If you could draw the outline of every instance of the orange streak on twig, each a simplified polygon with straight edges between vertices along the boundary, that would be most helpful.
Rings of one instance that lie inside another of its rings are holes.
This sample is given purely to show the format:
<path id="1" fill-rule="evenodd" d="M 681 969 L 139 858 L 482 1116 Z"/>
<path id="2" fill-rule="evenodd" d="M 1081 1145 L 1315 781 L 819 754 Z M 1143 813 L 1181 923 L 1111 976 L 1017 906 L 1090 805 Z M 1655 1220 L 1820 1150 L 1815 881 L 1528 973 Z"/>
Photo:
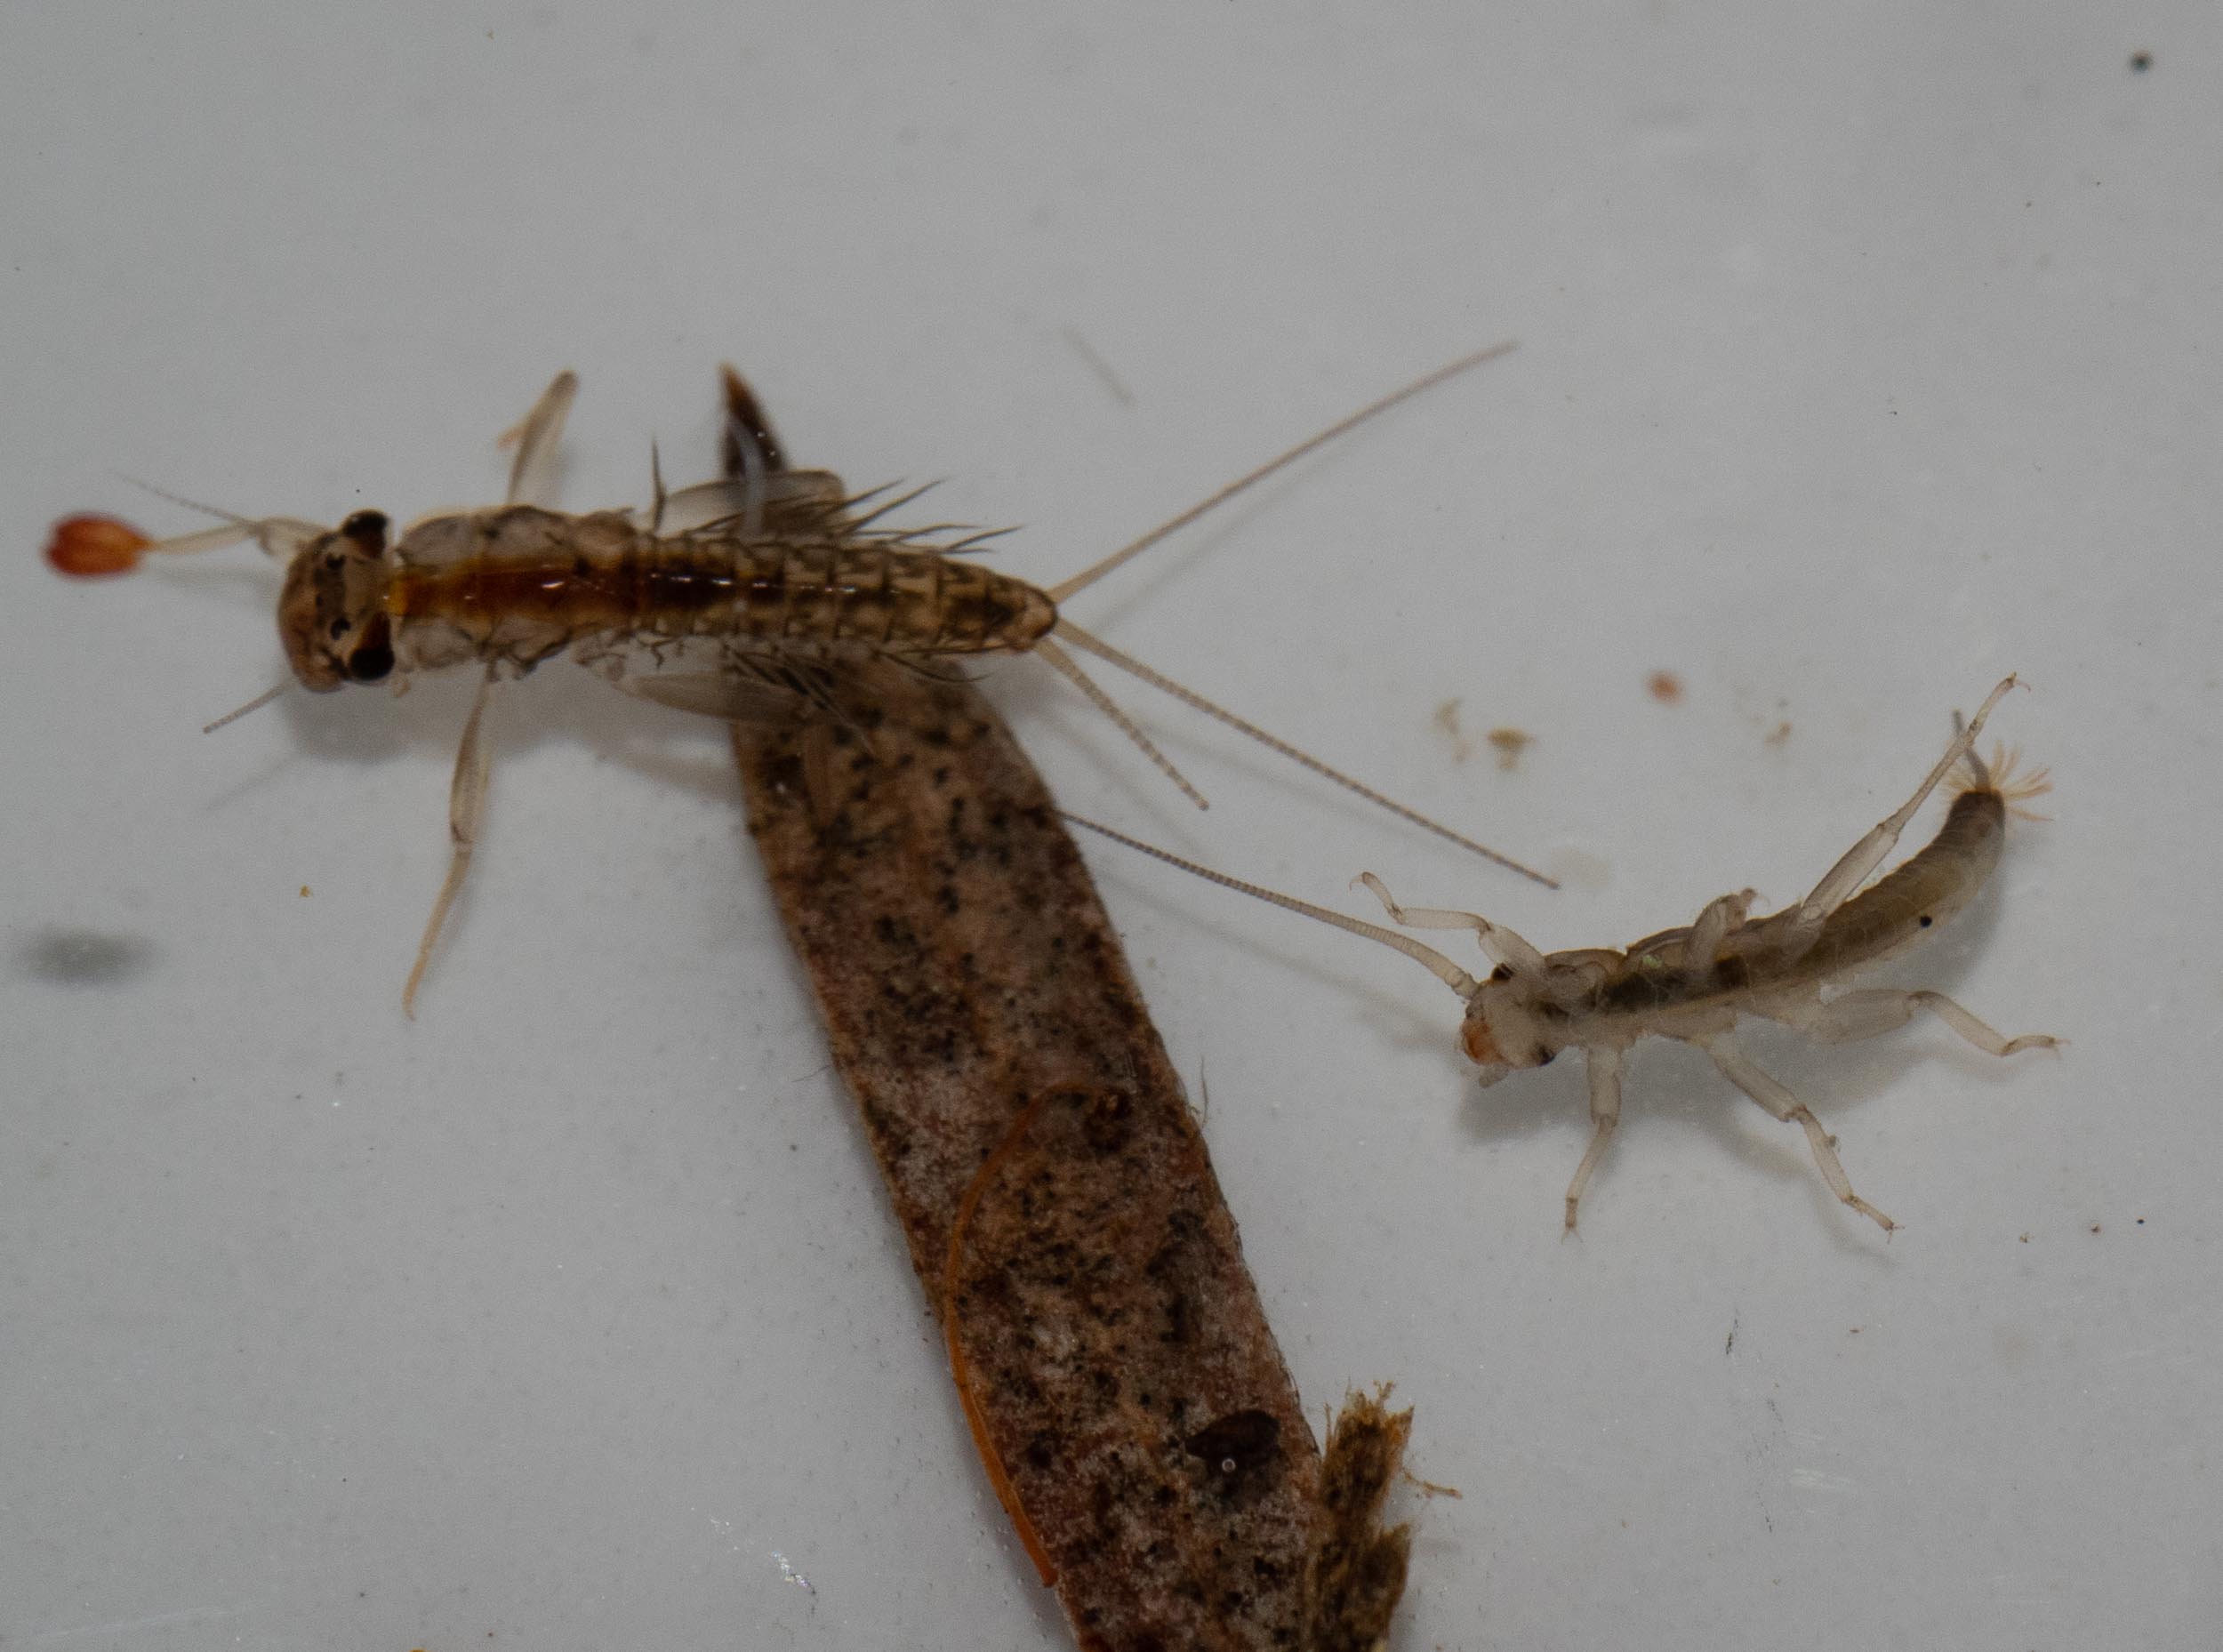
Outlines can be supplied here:
<path id="1" fill-rule="evenodd" d="M 1017 1495 L 991 1439 L 974 1391 L 969 1366 L 961 1349 L 958 1311 L 958 1290 L 964 1240 L 972 1218 L 990 1183 L 1031 1127 L 1052 1093 L 1046 1088 L 1029 1102 L 964 1192 L 951 1228 L 943 1276 L 943 1319 L 946 1344 L 955 1385 L 978 1452 L 992 1488 L 1009 1517 L 1045 1588 L 1055 1585 L 1059 1575 Z"/>

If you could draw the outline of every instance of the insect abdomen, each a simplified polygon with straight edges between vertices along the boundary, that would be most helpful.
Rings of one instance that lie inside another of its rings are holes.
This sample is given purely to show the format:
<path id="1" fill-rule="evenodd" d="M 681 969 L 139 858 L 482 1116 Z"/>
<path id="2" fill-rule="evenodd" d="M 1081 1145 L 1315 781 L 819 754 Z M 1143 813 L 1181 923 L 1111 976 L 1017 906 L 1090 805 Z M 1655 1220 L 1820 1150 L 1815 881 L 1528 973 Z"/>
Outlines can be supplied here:
<path id="1" fill-rule="evenodd" d="M 1041 593 L 1017 581 L 927 552 L 873 547 L 765 547 L 737 560 L 730 619 L 734 633 L 766 641 L 801 644 L 862 644 L 895 654 L 1024 650 L 1055 624 L 1055 609 Z"/>
<path id="2" fill-rule="evenodd" d="M 1976 790 L 1957 796 L 1938 836 L 1915 855 L 1833 913 L 1802 965 L 1823 975 L 1894 955 L 1956 913 L 1975 894 L 1997 862 L 2003 846 L 2006 806 L 1996 790 Z"/>
<path id="3" fill-rule="evenodd" d="M 389 613 L 425 632 L 466 640 L 467 650 L 527 663 L 587 638 L 726 637 L 774 646 L 857 645 L 896 654 L 1024 650 L 1055 625 L 1055 609 L 1046 596 L 1020 581 L 923 550 L 836 541 L 762 541 L 697 534 L 660 539 L 634 530 L 615 514 L 569 519 L 526 507 L 446 520 L 405 542 L 386 599 Z"/>

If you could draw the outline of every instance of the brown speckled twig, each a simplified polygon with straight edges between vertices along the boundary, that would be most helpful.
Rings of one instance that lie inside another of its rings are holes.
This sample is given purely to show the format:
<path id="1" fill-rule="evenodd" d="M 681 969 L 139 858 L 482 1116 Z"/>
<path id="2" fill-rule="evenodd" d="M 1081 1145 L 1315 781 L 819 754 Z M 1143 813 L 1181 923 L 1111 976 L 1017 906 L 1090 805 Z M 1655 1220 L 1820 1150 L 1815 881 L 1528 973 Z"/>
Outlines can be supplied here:
<path id="1" fill-rule="evenodd" d="M 1188 1107 L 1079 855 L 1038 778 L 996 715 L 969 689 L 887 668 L 864 675 L 857 724 L 735 734 L 751 827 L 790 935 L 815 988 L 837 1065 L 859 1104 L 929 1302 L 942 1319 L 985 1457 L 1086 1648 L 1133 1652 L 1358 1647 L 1376 1640 L 1403 1579 L 1402 1537 L 1370 1538 L 1403 1430 L 1399 1418 L 1350 1484 L 1381 1488 L 1323 1502 L 1320 1456 L 1241 1259 L 1236 1233 Z"/>

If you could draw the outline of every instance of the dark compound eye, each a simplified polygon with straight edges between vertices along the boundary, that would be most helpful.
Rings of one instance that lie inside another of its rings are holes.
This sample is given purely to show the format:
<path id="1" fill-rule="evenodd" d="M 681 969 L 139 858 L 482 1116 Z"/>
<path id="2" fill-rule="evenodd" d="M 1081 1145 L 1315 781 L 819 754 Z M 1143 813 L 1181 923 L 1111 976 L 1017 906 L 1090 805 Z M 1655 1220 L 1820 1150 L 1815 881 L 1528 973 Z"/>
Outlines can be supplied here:
<path id="1" fill-rule="evenodd" d="M 346 668 L 349 680 L 361 683 L 372 683 L 382 680 L 394 670 L 395 657 L 390 646 L 381 643 L 357 647 L 349 657 Z"/>
<path id="2" fill-rule="evenodd" d="M 390 674 L 395 665 L 389 622 L 385 614 L 380 613 L 373 616 L 365 627 L 361 640 L 349 654 L 346 662 L 346 673 L 350 681 L 364 683 L 379 682 Z"/>

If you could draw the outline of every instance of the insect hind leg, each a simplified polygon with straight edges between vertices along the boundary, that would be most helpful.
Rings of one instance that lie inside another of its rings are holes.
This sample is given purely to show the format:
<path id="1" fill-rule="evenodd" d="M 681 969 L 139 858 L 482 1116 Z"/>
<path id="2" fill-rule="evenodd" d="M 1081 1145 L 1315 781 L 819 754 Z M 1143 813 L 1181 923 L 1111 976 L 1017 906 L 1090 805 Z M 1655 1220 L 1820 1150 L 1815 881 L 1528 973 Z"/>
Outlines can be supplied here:
<path id="1" fill-rule="evenodd" d="M 1873 989 L 1849 992 L 1830 1001 L 1770 1013 L 1770 1017 L 1820 1043 L 1841 1043 L 1862 1040 L 1903 1026 L 1919 1011 L 1928 1010 L 1971 1046 L 1995 1057 L 2005 1057 L 2026 1050 L 2058 1047 L 2062 1041 L 2051 1035 L 2035 1034 L 2007 1038 L 1945 994 L 1927 990 L 1907 990 Z"/>
<path id="2" fill-rule="evenodd" d="M 1909 822 L 1934 790 L 1971 750 L 1989 714 L 2018 680 L 2011 674 L 1994 688 L 1973 718 L 1959 731 L 1943 756 L 1901 807 L 1878 824 L 1834 864 L 1777 933 L 1779 944 L 1786 956 L 1801 957 L 1818 938 L 1830 913 L 1852 895 L 1890 851 Z"/>
<path id="3" fill-rule="evenodd" d="M 1786 1087 L 1752 1063 L 1729 1037 L 1722 1035 L 1696 1040 L 1724 1076 L 1778 1120 L 1797 1123 L 1804 1129 L 1812 1156 L 1822 1176 L 1841 1202 L 1874 1221 L 1888 1233 L 1898 1226 L 1892 1219 L 1858 1196 L 1836 1153 L 1833 1141 L 1810 1108 Z"/>

